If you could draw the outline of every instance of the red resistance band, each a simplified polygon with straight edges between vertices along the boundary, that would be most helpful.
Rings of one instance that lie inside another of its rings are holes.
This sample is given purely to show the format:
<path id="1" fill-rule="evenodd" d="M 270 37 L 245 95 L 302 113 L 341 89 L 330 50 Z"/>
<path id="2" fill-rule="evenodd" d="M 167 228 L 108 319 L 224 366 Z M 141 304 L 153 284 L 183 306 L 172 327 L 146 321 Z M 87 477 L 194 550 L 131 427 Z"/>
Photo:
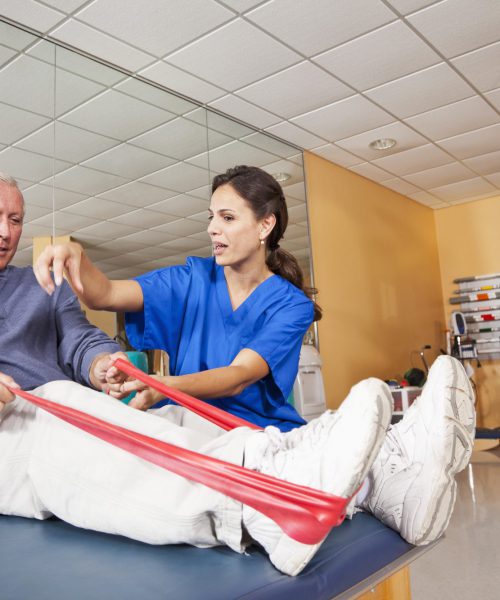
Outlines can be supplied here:
<path id="1" fill-rule="evenodd" d="M 146 384 L 152 388 L 186 408 L 226 430 L 230 430 L 239 427 L 247 427 L 261 431 L 261 428 L 250 422 L 240 418 L 180 391 L 165 385 L 142 371 L 126 360 L 118 358 L 112 364 L 126 374 Z"/>
<path id="2" fill-rule="evenodd" d="M 272 519 L 289 536 L 299 542 L 307 544 L 319 543 L 333 527 L 341 524 L 345 517 L 345 511 L 350 498 L 342 498 L 311 488 L 292 483 L 161 441 L 110 423 L 81 411 L 40 398 L 28 392 L 4 386 L 13 393 L 42 408 L 61 419 L 109 443 L 145 460 L 192 481 L 205 485 L 251 507 Z M 203 415 L 202 402 L 174 390 L 175 396 L 182 395 L 194 402 L 198 409 L 197 413 Z M 158 386 L 158 382 L 138 370 L 141 380 L 150 379 Z M 131 374 L 135 375 L 134 367 L 123 361 Z M 114 363 L 121 369 L 118 360 Z M 227 414 L 232 419 L 242 420 Z M 207 405 L 209 409 L 219 410 Z"/>

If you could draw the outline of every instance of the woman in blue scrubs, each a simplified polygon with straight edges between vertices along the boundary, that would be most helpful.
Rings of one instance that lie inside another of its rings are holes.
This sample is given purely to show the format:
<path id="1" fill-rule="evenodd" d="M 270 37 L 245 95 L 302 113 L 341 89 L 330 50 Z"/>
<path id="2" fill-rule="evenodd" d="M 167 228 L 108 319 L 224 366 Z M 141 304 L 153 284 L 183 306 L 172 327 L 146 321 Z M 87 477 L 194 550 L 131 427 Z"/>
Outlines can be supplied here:
<path id="1" fill-rule="evenodd" d="M 89 308 L 126 312 L 126 330 L 131 344 L 139 350 L 162 349 L 169 354 L 170 376 L 157 378 L 169 385 L 261 426 L 275 425 L 285 432 L 305 422 L 287 401 L 297 373 L 302 338 L 313 320 L 321 317 L 320 308 L 310 299 L 311 291 L 303 287 L 303 273 L 294 257 L 279 247 L 287 226 L 288 214 L 282 188 L 271 175 L 255 167 L 238 166 L 213 179 L 208 231 L 212 243 L 213 258 L 188 257 L 185 265 L 163 268 L 128 281 L 111 281 L 91 263 L 78 243 L 48 247 L 37 262 L 35 272 L 41 285 L 50 293 L 55 289 L 48 268 L 53 267 L 55 282 L 60 285 L 64 270 L 74 290 Z M 138 390 L 130 405 L 145 410 L 161 401 L 160 394 L 137 381 L 122 382 L 118 380 L 109 389 L 112 395 Z"/>

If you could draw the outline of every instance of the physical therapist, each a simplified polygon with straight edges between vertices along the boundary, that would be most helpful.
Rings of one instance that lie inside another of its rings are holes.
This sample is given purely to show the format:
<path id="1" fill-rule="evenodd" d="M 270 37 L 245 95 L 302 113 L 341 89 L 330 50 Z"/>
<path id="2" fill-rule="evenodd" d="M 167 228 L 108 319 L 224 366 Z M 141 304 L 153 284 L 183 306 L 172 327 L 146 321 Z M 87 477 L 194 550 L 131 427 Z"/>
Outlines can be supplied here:
<path id="1" fill-rule="evenodd" d="M 39 284 L 51 295 L 55 288 L 49 272 L 52 267 L 56 286 L 62 283 L 64 271 L 75 293 L 89 308 L 126 312 L 126 331 L 131 344 L 139 350 L 160 349 L 168 352 L 171 376 L 156 378 L 167 385 L 199 398 L 260 426 L 274 425 L 285 432 L 305 422 L 287 401 L 297 374 L 299 355 L 303 336 L 313 321 L 321 318 L 321 311 L 311 298 L 311 290 L 304 287 L 302 272 L 295 258 L 279 247 L 288 223 L 287 207 L 281 187 L 270 174 L 256 167 L 237 166 L 213 179 L 208 231 L 212 243 L 213 258 L 188 257 L 185 265 L 159 269 L 132 280 L 110 280 L 92 263 L 77 242 L 46 247 L 34 268 Z M 123 396 L 123 392 L 138 391 L 130 405 L 145 411 L 162 399 L 160 394 L 138 381 L 111 384 L 111 394 Z"/>

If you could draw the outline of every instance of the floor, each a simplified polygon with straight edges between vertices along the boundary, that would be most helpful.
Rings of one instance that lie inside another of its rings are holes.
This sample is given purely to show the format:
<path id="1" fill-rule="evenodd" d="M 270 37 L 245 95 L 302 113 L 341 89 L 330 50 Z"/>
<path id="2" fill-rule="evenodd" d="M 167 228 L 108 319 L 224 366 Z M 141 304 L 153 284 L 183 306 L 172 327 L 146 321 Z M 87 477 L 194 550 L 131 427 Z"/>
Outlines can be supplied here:
<path id="1" fill-rule="evenodd" d="M 412 600 L 469 600 L 477 598 L 484 600 L 500 600 L 500 446 L 493 450 L 482 452 L 474 452 L 471 464 L 458 476 L 458 495 L 454 512 L 444 539 L 431 551 L 412 564 L 410 569 L 411 579 Z"/>

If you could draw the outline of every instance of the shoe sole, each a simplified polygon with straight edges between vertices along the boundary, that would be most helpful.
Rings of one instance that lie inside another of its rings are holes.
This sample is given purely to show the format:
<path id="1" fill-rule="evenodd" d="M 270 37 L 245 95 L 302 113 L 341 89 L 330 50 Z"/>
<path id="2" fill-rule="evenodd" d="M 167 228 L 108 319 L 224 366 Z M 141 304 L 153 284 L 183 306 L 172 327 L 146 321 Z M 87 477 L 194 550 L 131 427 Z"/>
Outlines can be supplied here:
<path id="1" fill-rule="evenodd" d="M 387 386 L 382 381 L 372 378 L 361 382 L 353 388 L 336 415 L 332 419 L 326 451 L 328 455 L 340 459 L 336 464 L 329 462 L 328 471 L 335 474 L 335 483 L 324 487 L 324 491 L 343 498 L 349 498 L 356 492 L 363 482 L 382 445 L 392 414 L 392 396 Z M 298 575 L 309 562 L 321 546 L 322 542 L 310 546 L 297 542 L 283 534 L 270 557 L 271 561 L 279 570 L 290 575 Z M 370 401 L 375 394 L 375 401 Z M 321 479 L 325 480 L 324 473 Z"/>
<path id="2" fill-rule="evenodd" d="M 438 358 L 433 371 L 434 375 L 431 392 L 427 397 L 423 409 L 424 426 L 430 438 L 425 459 L 420 473 L 410 487 L 405 498 L 419 503 L 419 507 L 415 513 L 412 506 L 403 510 L 401 526 L 401 535 L 415 545 L 424 545 L 436 540 L 443 534 L 450 520 L 456 497 L 456 488 L 455 475 L 467 466 L 472 452 L 473 445 L 475 414 L 473 400 L 474 396 L 471 384 L 461 364 L 453 358 L 444 356 Z M 429 472 L 432 479 L 436 479 L 434 486 L 429 480 Z M 415 528 L 424 530 L 415 536 Z M 436 415 L 440 417 L 436 423 Z"/>

